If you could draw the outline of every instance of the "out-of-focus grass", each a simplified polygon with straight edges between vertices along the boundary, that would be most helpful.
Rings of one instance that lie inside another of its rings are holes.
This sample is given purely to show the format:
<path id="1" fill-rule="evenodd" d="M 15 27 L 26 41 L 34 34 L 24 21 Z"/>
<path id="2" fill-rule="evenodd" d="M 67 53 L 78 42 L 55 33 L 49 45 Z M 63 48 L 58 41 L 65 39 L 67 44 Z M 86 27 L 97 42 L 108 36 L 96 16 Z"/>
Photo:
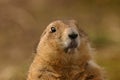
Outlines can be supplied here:
<path id="1" fill-rule="evenodd" d="M 120 53 L 119 55 L 120 51 L 119 48 L 120 46 L 116 47 L 109 47 L 106 49 L 96 51 L 98 52 L 96 55 L 96 59 L 99 64 L 104 67 L 106 72 L 107 72 L 107 76 L 109 80 L 119 80 L 120 78 L 119 74 L 120 76 L 120 68 L 119 70 L 120 66 L 120 61 L 119 63 L 120 59 Z"/>
<path id="2" fill-rule="evenodd" d="M 108 36 L 102 35 L 99 35 L 95 36 L 93 39 L 92 37 L 92 41 L 95 45 L 95 47 L 104 48 L 102 47 L 108 46 L 112 44 L 112 41 L 111 40 L 106 37 Z"/>
<path id="3" fill-rule="evenodd" d="M 8 80 L 26 80 L 28 72 L 29 66 L 31 66 L 27 64 L 29 63 L 25 63 L 25 64 L 19 66 L 19 68 L 17 65 L 16 72 L 15 70 L 13 76 Z"/>

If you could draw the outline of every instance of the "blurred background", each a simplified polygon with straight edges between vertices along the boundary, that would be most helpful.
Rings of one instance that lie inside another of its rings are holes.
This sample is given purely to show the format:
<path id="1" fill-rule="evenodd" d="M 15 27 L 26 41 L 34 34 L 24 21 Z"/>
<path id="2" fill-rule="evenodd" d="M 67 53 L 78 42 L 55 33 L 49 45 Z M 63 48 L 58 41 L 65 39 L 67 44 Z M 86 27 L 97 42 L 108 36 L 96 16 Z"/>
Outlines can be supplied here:
<path id="1" fill-rule="evenodd" d="M 28 69 L 33 58 L 36 46 L 39 41 L 40 36 L 42 32 L 49 23 L 57 19 L 74 19 L 78 20 L 80 27 L 85 30 L 84 31 L 88 33 L 90 39 L 93 47 L 96 48 L 96 52 L 95 57 L 98 64 L 105 68 L 107 72 L 109 80 L 120 80 L 120 0 L 0 0 L 0 80 L 25 80 L 27 75 Z"/>

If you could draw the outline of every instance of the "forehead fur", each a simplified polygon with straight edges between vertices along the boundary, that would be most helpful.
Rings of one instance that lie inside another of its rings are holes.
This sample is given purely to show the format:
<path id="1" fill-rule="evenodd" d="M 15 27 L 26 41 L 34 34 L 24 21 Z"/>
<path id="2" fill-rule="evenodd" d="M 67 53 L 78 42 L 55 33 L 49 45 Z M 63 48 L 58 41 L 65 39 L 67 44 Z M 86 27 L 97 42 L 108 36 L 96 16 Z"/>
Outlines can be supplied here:
<path id="1" fill-rule="evenodd" d="M 62 31 L 65 27 L 76 27 L 77 28 L 79 33 L 80 33 L 81 36 L 87 36 L 87 35 L 79 26 L 78 22 L 75 20 L 57 20 L 53 22 L 49 25 L 55 25 L 57 27 L 62 27 Z"/>
<path id="2" fill-rule="evenodd" d="M 63 31 L 64 29 L 69 27 L 73 27 L 77 28 L 77 24 L 76 26 L 77 21 L 73 20 L 57 20 L 52 22 L 48 25 L 47 29 L 50 29 L 51 27 L 55 27 L 56 29 L 61 30 Z"/>
<path id="3" fill-rule="evenodd" d="M 50 31 L 51 29 L 49 28 L 54 27 L 58 30 L 56 31 L 60 32 L 62 31 L 66 28 L 71 27 L 75 27 L 78 31 L 80 36 L 87 36 L 87 35 L 81 28 L 80 29 L 76 20 L 57 20 L 52 22 L 47 26 L 47 27 L 43 33 L 41 37 L 44 35 L 45 35 L 45 33 Z"/>

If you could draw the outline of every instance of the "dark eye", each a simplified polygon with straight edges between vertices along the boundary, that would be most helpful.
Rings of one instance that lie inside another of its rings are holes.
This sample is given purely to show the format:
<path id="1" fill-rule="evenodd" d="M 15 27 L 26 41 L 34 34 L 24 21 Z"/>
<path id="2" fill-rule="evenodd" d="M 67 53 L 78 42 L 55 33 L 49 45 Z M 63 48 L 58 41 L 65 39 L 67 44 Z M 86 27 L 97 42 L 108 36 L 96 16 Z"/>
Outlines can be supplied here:
<path id="1" fill-rule="evenodd" d="M 56 28 L 55 27 L 51 27 L 51 32 L 53 32 L 51 33 L 56 32 Z"/>

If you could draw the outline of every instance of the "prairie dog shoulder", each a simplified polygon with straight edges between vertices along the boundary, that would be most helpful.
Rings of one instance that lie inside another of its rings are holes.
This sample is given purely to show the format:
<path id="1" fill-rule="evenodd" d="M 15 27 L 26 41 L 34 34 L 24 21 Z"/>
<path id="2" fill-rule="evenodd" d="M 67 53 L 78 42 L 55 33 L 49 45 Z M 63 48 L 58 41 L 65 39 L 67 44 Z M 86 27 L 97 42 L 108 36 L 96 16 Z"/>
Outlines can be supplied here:
<path id="1" fill-rule="evenodd" d="M 77 25 L 75 20 L 68 20 L 66 21 L 58 20 L 49 24 L 41 36 L 40 42 L 39 42 L 37 50 L 37 53 L 32 64 L 31 65 L 28 76 L 28 80 L 88 80 L 89 76 L 94 76 L 91 78 L 95 78 L 92 80 L 103 80 L 101 69 L 97 64 L 95 65 L 93 64 L 95 64 L 92 60 L 92 56 L 91 54 L 92 52 L 87 35 L 86 34 L 83 30 L 79 29 L 78 25 Z"/>

